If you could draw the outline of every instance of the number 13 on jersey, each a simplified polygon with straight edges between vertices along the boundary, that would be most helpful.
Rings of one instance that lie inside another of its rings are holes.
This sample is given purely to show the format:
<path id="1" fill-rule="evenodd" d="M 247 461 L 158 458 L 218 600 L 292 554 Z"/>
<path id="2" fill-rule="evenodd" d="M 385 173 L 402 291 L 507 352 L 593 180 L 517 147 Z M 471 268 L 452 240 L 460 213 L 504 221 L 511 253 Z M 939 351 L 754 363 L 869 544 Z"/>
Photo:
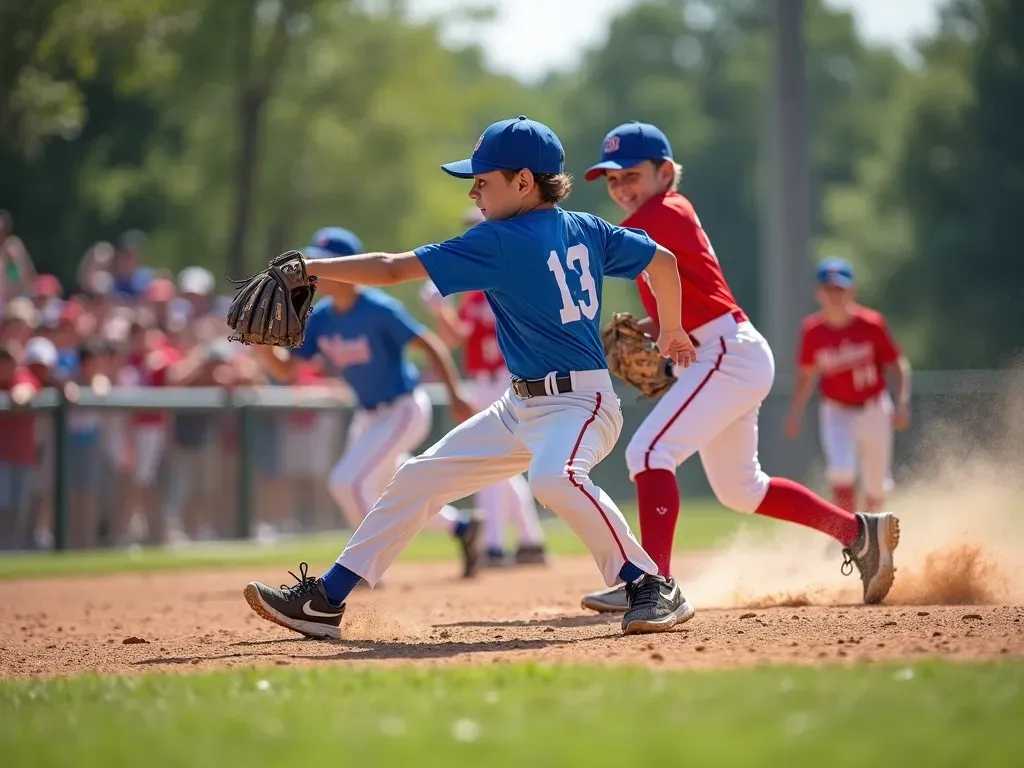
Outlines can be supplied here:
<path id="1" fill-rule="evenodd" d="M 589 251 L 584 244 L 577 244 L 570 247 L 566 253 L 564 266 L 558 253 L 552 249 L 546 265 L 553 274 L 561 295 L 562 303 L 560 318 L 563 324 L 579 321 L 582 315 L 590 321 L 597 316 L 599 309 L 597 286 L 591 270 Z M 579 269 L 581 298 L 574 298 L 567 281 L 566 267 L 574 272 Z"/>

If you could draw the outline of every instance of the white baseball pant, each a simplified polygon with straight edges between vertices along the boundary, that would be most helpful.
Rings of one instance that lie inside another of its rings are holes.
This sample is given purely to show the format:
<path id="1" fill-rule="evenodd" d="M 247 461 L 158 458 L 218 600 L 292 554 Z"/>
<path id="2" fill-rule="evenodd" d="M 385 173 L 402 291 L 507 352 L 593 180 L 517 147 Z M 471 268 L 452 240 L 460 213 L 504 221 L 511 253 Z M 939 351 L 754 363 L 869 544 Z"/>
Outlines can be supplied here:
<path id="1" fill-rule="evenodd" d="M 330 493 L 352 528 L 358 527 L 399 467 L 423 441 L 429 432 L 432 420 L 431 404 L 427 393 L 420 387 L 412 392 L 372 411 L 361 410 L 356 413 L 350 426 L 346 449 L 329 474 L 328 483 Z M 458 517 L 457 510 L 446 506 L 431 526 L 449 531 Z"/>
<path id="2" fill-rule="evenodd" d="M 528 483 L 523 475 L 517 474 L 512 477 L 492 484 L 482 489 L 476 494 L 477 506 L 484 511 L 484 541 L 486 549 L 497 550 L 504 548 L 503 536 L 506 523 L 510 518 L 515 528 L 519 545 L 540 545 L 544 538 L 536 506 Z M 501 398 L 508 389 L 509 374 L 506 368 L 489 374 L 478 374 L 467 382 L 467 388 L 476 408 L 482 411 Z"/>
<path id="3" fill-rule="evenodd" d="M 891 463 L 893 444 L 893 402 L 887 391 L 868 401 L 861 407 L 853 407 L 827 400 L 821 402 L 819 408 L 819 433 L 826 459 L 828 480 L 835 486 L 853 486 L 856 482 L 859 465 L 864 494 L 870 499 L 881 501 L 892 488 Z"/>
<path id="4" fill-rule="evenodd" d="M 645 573 L 656 574 L 657 566 L 643 550 L 611 498 L 590 480 L 590 471 L 608 454 L 621 432 L 622 411 L 607 370 L 572 372 L 573 392 L 522 399 L 509 390 L 496 403 L 460 425 L 421 455 L 404 463 L 336 561 L 374 585 L 412 538 L 444 505 L 473 494 L 495 482 L 527 470 L 533 496 L 563 518 L 589 548 L 608 586 L 619 582 L 619 572 L 628 560 Z"/>
<path id="5" fill-rule="evenodd" d="M 697 361 L 687 369 L 676 367 L 677 380 L 641 424 L 627 446 L 626 458 L 631 480 L 642 471 L 656 469 L 673 471 L 696 451 L 699 455 L 712 490 L 723 505 L 739 512 L 752 513 L 758 508 L 768 489 L 769 478 L 761 469 L 758 456 L 758 416 L 760 405 L 771 389 L 774 377 L 774 359 L 767 341 L 748 320 L 727 313 L 694 330 L 690 334 L 697 344 Z"/>

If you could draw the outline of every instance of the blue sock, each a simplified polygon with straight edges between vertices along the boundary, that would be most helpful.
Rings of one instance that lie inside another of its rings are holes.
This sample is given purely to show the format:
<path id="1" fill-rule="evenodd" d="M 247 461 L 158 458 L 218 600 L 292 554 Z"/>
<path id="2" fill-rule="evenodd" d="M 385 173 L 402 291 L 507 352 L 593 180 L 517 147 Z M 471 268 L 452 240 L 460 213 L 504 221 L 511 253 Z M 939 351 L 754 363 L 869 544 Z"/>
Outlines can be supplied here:
<path id="1" fill-rule="evenodd" d="M 631 562 L 626 562 L 619 571 L 619 578 L 628 584 L 636 581 L 643 577 L 645 573 Z"/>
<path id="2" fill-rule="evenodd" d="M 332 603 L 340 605 L 361 580 L 360 576 L 342 565 L 336 563 L 322 577 L 325 592 Z"/>
<path id="3" fill-rule="evenodd" d="M 461 538 L 465 534 L 468 529 L 469 525 L 469 521 L 464 519 L 460 519 L 455 525 L 453 529 L 453 536 Z"/>

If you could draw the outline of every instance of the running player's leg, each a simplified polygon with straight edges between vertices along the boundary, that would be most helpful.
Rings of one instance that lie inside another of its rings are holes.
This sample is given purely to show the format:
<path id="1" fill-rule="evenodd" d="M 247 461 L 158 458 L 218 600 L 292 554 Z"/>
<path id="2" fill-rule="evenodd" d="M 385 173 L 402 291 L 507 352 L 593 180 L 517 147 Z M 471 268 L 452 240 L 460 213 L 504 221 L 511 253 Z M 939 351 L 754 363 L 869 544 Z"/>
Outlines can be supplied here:
<path id="1" fill-rule="evenodd" d="M 368 516 L 353 535 L 337 563 L 361 576 L 373 584 L 417 533 L 447 504 L 475 493 L 483 487 L 522 471 L 529 463 L 529 455 L 524 445 L 516 439 L 508 422 L 508 415 L 499 403 L 459 426 L 422 454 L 405 462 L 385 489 Z"/>
<path id="2" fill-rule="evenodd" d="M 510 517 L 516 532 L 518 547 L 515 555 L 517 563 L 524 564 L 539 563 L 545 561 L 545 537 L 532 491 L 524 475 L 515 475 L 505 483 L 505 493 Z"/>
<path id="3" fill-rule="evenodd" d="M 831 402 L 823 401 L 819 408 L 819 427 L 820 439 L 826 462 L 826 473 L 832 492 L 834 504 L 851 513 L 856 510 L 856 493 L 855 488 L 857 464 L 857 455 L 854 435 L 853 418 L 850 412 Z"/>
<path id="4" fill-rule="evenodd" d="M 591 480 L 590 472 L 612 449 L 621 431 L 622 416 L 617 396 L 609 385 L 608 390 L 580 391 L 567 394 L 519 400 L 516 405 L 520 426 L 519 436 L 532 454 L 529 473 L 529 483 L 534 497 L 564 519 L 590 550 L 608 586 L 622 581 L 633 582 L 644 574 L 657 574 L 657 567 L 635 538 L 622 514 L 610 497 Z"/>
<path id="5" fill-rule="evenodd" d="M 521 472 L 530 464 L 530 454 L 513 433 L 515 424 L 497 404 L 460 425 L 421 455 L 404 463 L 355 532 L 333 566 L 320 578 L 307 577 L 303 563 L 300 567 L 299 585 L 290 589 L 278 589 L 254 581 L 245 588 L 245 596 L 251 607 L 263 618 L 310 636 L 339 637 L 345 599 L 362 579 L 373 586 L 412 539 L 446 504 L 470 495 L 499 479 Z"/>
<path id="6" fill-rule="evenodd" d="M 421 389 L 398 399 L 394 404 L 378 413 L 361 413 L 359 426 L 343 455 L 330 473 L 329 486 L 333 496 L 353 529 L 359 525 L 394 474 L 400 455 L 411 453 L 423 440 L 429 431 L 431 415 L 429 399 Z"/>
<path id="7" fill-rule="evenodd" d="M 854 427 L 857 449 L 860 459 L 861 475 L 866 511 L 872 513 L 879 512 L 883 506 L 887 495 L 891 490 L 893 485 L 891 466 L 893 446 L 893 405 L 888 393 L 884 393 L 868 405 L 857 416 Z"/>

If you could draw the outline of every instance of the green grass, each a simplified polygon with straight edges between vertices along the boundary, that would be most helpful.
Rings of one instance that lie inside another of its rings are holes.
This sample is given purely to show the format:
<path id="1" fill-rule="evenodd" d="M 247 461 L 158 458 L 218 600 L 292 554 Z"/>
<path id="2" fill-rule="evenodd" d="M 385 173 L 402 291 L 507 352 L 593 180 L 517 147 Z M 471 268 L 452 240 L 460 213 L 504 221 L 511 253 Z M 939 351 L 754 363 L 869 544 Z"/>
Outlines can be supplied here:
<path id="1" fill-rule="evenodd" d="M 0 556 L 0 579 L 113 573 L 126 571 L 273 566 L 293 567 L 303 559 L 315 568 L 333 561 L 344 547 L 348 533 L 294 537 L 271 545 L 248 541 L 197 545 L 178 549 L 146 548 L 55 553 L 5 553 Z M 714 548 L 743 527 L 759 530 L 765 527 L 765 520 L 726 511 L 713 501 L 687 501 L 677 529 L 676 548 L 684 550 L 701 550 Z M 422 533 L 401 556 L 404 561 L 450 560 L 457 550 L 450 538 L 440 534 Z M 550 548 L 555 555 L 582 555 L 588 552 L 575 534 L 560 520 L 554 519 L 544 524 Z M 624 508 L 634 531 L 639 536 L 635 510 Z"/>
<path id="2" fill-rule="evenodd" d="M 1024 750 L 1024 661 L 997 664 L 835 667 L 821 669 L 777 667 L 702 673 L 661 673 L 642 670 L 520 666 L 448 669 L 360 669 L 254 670 L 198 676 L 101 677 L 0 683 L 0 748 L 10 766 L 257 766 L 286 765 L 498 767 L 503 766 L 836 766 L 904 765 L 914 758 L 924 766 L 1015 766 Z"/>

